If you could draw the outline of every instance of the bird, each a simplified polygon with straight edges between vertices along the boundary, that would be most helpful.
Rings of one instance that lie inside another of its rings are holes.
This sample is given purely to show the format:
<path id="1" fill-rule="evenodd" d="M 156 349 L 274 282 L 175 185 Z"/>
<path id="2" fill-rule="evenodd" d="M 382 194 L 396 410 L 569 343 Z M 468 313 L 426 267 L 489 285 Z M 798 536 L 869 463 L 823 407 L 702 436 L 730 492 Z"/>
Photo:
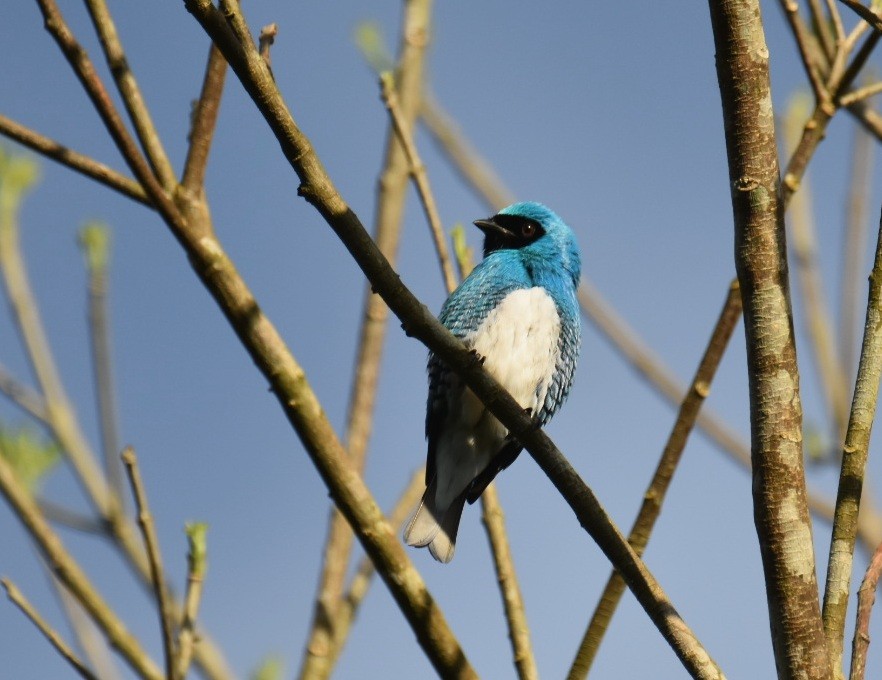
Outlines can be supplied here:
<path id="1" fill-rule="evenodd" d="M 539 202 L 520 202 L 507 206 L 492 217 L 473 222 L 484 234 L 483 259 L 444 302 L 438 320 L 482 360 L 484 367 L 541 426 L 546 424 L 562 405 L 571 389 L 581 343 L 581 327 L 576 292 L 581 270 L 581 255 L 573 232 L 555 212 Z M 431 352 L 427 368 L 429 385 L 425 429 L 428 446 L 425 481 L 427 487 L 422 500 L 404 532 L 404 541 L 412 547 L 427 547 L 436 560 L 445 564 L 453 559 L 457 533 L 465 502 L 474 503 L 498 474 L 516 460 L 523 447 L 489 411 L 459 377 Z"/>

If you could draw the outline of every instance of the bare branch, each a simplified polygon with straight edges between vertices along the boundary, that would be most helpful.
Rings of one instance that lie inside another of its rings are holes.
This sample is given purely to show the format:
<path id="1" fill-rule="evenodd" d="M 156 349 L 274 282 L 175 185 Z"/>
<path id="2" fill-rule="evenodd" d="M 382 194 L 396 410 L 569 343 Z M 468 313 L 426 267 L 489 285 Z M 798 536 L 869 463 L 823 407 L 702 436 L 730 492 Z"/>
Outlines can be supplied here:
<path id="1" fill-rule="evenodd" d="M 79 659 L 73 650 L 53 628 L 44 620 L 36 609 L 19 590 L 16 585 L 6 578 L 0 578 L 0 583 L 5 588 L 8 598 L 27 616 L 65 660 L 69 663 L 80 676 L 86 680 L 98 680 L 97 676 Z"/>
<path id="2" fill-rule="evenodd" d="M 150 207 L 151 203 L 143 189 L 136 181 L 122 175 L 111 168 L 89 157 L 74 151 L 53 140 L 15 122 L 8 118 L 0 115 L 0 133 L 46 157 L 70 168 L 132 199 Z"/>
<path id="3" fill-rule="evenodd" d="M 138 524 L 141 530 L 150 565 L 151 576 L 160 617 L 167 678 L 175 679 L 176 659 L 172 617 L 168 595 L 164 577 L 160 548 L 154 521 L 149 509 L 147 498 L 134 449 L 129 446 L 122 452 L 122 458 L 128 476 L 136 506 Z"/>
<path id="4" fill-rule="evenodd" d="M 688 392 L 682 402 L 675 422 L 628 538 L 629 542 L 638 555 L 642 555 L 647 545 L 670 484 L 700 410 L 709 392 L 711 384 L 735 327 L 741 317 L 741 293 L 737 280 L 731 284 L 723 307 L 711 335 Z M 609 578 L 589 623 L 568 675 L 568 680 L 577 680 L 587 677 L 609 624 L 625 589 L 625 583 L 619 574 L 614 571 Z"/>
<path id="5" fill-rule="evenodd" d="M 448 294 L 456 288 L 456 279 L 436 203 L 430 188 L 425 167 L 420 157 L 407 124 L 400 109 L 392 75 L 387 73 L 381 76 L 381 89 L 383 101 L 389 113 L 393 128 L 403 148 L 429 224 L 439 264 Z"/>
<path id="6" fill-rule="evenodd" d="M 196 640 L 196 620 L 201 599 L 205 573 L 207 569 L 207 554 L 206 539 L 207 525 L 203 523 L 195 523 L 186 525 L 186 532 L 189 546 L 187 558 L 188 564 L 188 572 L 183 614 L 178 641 L 178 656 L 175 672 L 175 678 L 182 680 L 186 677 L 192 656 L 194 644 Z"/>
<path id="7" fill-rule="evenodd" d="M 879 580 L 882 575 L 882 543 L 880 543 L 873 555 L 858 592 L 858 602 L 849 680 L 864 680 L 866 667 L 866 657 L 870 642 L 869 633 L 870 618 L 875 600 Z"/>
<path id="8" fill-rule="evenodd" d="M 496 491 L 495 484 L 491 483 L 482 494 L 482 520 L 489 538 L 499 587 L 501 592 L 518 677 L 522 680 L 536 680 L 539 676 L 530 640 L 529 628 L 507 536 L 505 526 L 504 514 Z"/>
<path id="9" fill-rule="evenodd" d="M 5 458 L 0 455 L 0 492 L 11 506 L 15 514 L 30 534 L 55 575 L 77 599 L 101 629 L 111 644 L 122 656 L 139 676 L 151 680 L 166 680 L 159 669 L 96 590 L 41 514 L 35 502 L 30 495 L 20 484 Z"/>
<path id="10" fill-rule="evenodd" d="M 194 194 L 199 194 L 203 187 L 208 158 L 214 133 L 227 70 L 227 63 L 215 46 L 211 45 L 209 51 L 201 92 L 193 111 L 188 150 L 182 175 L 181 187 Z"/>
<path id="11" fill-rule="evenodd" d="M 594 495 L 542 430 L 536 430 L 532 420 L 483 368 L 479 360 L 462 345 L 405 287 L 334 187 L 307 139 L 296 125 L 263 61 L 256 50 L 246 48 L 230 33 L 226 20 L 208 0 L 188 0 L 184 3 L 219 47 L 279 141 L 283 154 L 301 178 L 300 194 L 316 208 L 338 235 L 378 292 L 403 323 L 406 332 L 420 340 L 458 374 L 508 430 L 524 444 L 607 555 L 622 572 L 641 604 L 691 673 L 697 677 L 718 678 L 722 673 L 675 610 L 657 582 L 611 522 Z M 295 369 L 289 354 L 266 375 L 279 393 L 283 366 Z M 285 399 L 286 410 L 294 425 L 303 424 L 303 408 L 293 411 Z M 248 344 L 256 361 L 263 369 L 266 351 Z M 353 524 L 358 524 L 355 512 L 364 512 L 366 504 L 363 500 L 359 508 L 344 509 Z M 392 564 L 384 564 L 380 570 L 390 587 L 400 582 L 387 577 Z M 240 301 L 217 295 L 216 299 L 227 308 Z M 359 536 L 368 550 L 380 547 L 368 541 L 374 534 Z M 438 666 L 443 659 L 433 655 L 432 660 L 440 672 L 448 665 Z M 249 327 L 256 325 L 250 303 Z M 333 430 L 326 433 L 325 441 L 334 441 Z M 303 375 L 298 366 L 291 375 Z M 303 406 L 305 394 L 296 402 Z M 247 342 L 248 336 L 241 332 L 240 337 Z"/>
<path id="12" fill-rule="evenodd" d="M 763 563 L 776 666 L 780 678 L 827 679 L 833 677 L 820 617 L 810 517 L 808 513 L 802 453 L 802 417 L 784 238 L 784 199 L 779 197 L 779 177 L 767 49 L 759 4 L 756 0 L 709 0 L 717 59 L 716 64 L 722 102 L 735 228 L 735 261 L 741 286 L 747 341 L 752 443 L 754 512 Z"/>
<path id="13" fill-rule="evenodd" d="M 841 668 L 844 642 L 844 631 L 848 602 L 859 511 L 870 439 L 877 403 L 880 378 L 882 374 L 882 272 L 882 216 L 880 216 L 879 234 L 874 264 L 870 279 L 865 328 L 856 384 L 849 423 L 842 455 L 842 461 L 831 542 L 823 609 L 825 634 L 834 667 Z"/>
<path id="14" fill-rule="evenodd" d="M 86 5 L 102 46 L 108 65 L 142 146 L 159 181 L 167 192 L 172 192 L 177 183 L 173 169 L 159 137 L 134 75 L 130 69 L 114 23 L 105 0 L 86 0 Z"/>
<path id="15" fill-rule="evenodd" d="M 23 410 L 38 421 L 45 422 L 49 419 L 45 403 L 40 394 L 17 380 L 0 364 L 0 391 Z"/>
<path id="16" fill-rule="evenodd" d="M 270 47 L 274 44 L 275 38 L 278 33 L 278 26 L 275 22 L 262 27 L 259 37 L 259 53 L 271 70 L 271 56 Z"/>
<path id="17" fill-rule="evenodd" d="M 877 31 L 882 31 L 882 18 L 872 7 L 864 5 L 857 0 L 839 0 L 845 5 L 851 9 L 866 22 Z"/>

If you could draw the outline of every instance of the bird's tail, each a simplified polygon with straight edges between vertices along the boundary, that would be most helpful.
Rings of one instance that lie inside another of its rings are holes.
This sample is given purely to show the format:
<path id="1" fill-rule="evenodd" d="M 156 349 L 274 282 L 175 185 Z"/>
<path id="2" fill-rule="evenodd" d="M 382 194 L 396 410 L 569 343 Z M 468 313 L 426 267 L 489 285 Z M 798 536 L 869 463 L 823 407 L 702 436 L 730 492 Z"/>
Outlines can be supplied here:
<path id="1" fill-rule="evenodd" d="M 407 544 L 414 547 L 428 547 L 431 554 L 435 559 L 443 563 L 451 562 L 454 554 L 456 537 L 466 497 L 465 491 L 461 494 L 446 508 L 438 508 L 435 497 L 435 480 L 431 481 L 417 510 L 404 531 L 404 539 Z"/>

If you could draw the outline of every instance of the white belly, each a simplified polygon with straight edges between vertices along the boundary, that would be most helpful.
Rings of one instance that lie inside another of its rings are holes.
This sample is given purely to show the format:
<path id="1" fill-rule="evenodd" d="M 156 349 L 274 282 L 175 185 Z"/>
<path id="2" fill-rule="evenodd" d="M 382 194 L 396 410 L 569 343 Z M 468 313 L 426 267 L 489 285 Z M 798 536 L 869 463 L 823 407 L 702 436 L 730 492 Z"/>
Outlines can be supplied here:
<path id="1" fill-rule="evenodd" d="M 478 328 L 463 339 L 466 344 L 484 358 L 484 366 L 492 376 L 503 385 L 520 405 L 536 414 L 543 405 L 559 355 L 560 318 L 555 303 L 543 288 L 535 288 L 513 291 L 492 311 Z M 478 398 L 463 385 L 462 390 L 450 389 L 447 420 L 438 445 L 438 482 L 436 490 L 440 507 L 444 507 L 462 492 L 475 476 L 482 471 L 501 448 L 508 433 L 507 429 L 487 411 Z"/>

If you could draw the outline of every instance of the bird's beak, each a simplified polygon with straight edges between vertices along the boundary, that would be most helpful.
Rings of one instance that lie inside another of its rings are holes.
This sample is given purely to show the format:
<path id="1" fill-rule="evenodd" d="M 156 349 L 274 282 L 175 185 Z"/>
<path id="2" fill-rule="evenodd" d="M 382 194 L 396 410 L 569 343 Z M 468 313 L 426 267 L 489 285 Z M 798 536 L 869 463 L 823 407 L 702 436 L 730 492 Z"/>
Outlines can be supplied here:
<path id="1" fill-rule="evenodd" d="M 480 219 L 474 221 L 473 224 L 483 231 L 487 235 L 496 234 L 505 237 L 512 236 L 509 232 L 491 219 Z"/>

